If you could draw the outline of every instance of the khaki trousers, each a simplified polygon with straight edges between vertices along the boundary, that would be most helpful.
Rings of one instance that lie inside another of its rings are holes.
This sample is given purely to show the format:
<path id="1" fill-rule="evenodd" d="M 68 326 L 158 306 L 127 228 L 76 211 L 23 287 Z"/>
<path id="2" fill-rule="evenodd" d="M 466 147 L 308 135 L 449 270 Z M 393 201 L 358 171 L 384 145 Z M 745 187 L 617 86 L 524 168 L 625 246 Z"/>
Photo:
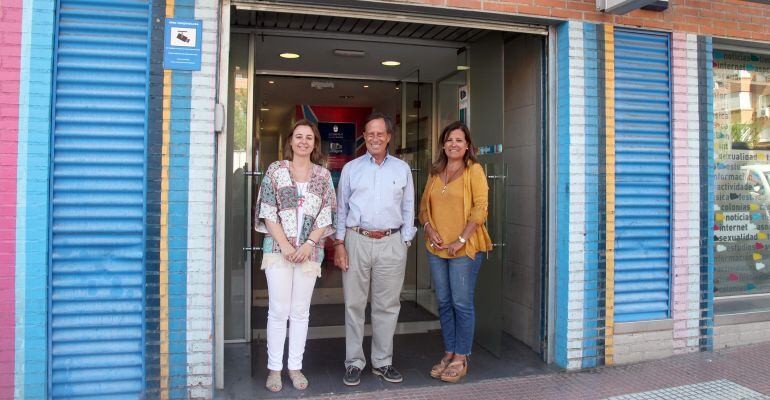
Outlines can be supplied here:
<path id="1" fill-rule="evenodd" d="M 364 336 L 365 312 L 371 286 L 371 310 L 372 334 L 371 365 L 377 368 L 392 364 L 393 338 L 397 323 L 400 309 L 400 295 L 403 285 L 407 255 L 407 247 L 400 234 L 396 233 L 380 239 L 372 239 L 348 229 L 346 233 L 345 244 L 349 260 L 349 270 L 343 273 L 343 287 L 345 306 L 346 346 L 346 367 L 353 366 L 363 369 L 366 363 L 362 345 Z"/>

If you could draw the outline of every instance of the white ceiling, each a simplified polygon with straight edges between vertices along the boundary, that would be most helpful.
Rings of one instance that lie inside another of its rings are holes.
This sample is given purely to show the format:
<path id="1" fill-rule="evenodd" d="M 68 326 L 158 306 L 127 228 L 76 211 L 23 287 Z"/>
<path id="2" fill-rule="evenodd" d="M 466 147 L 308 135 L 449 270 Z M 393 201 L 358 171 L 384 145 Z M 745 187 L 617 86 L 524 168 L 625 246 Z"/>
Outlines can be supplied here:
<path id="1" fill-rule="evenodd" d="M 415 79 L 413 75 L 419 68 L 421 81 L 435 81 L 455 71 L 457 64 L 457 48 L 351 40 L 345 40 L 333 38 L 316 38 L 258 35 L 256 39 L 256 71 L 271 73 L 301 73 L 305 75 L 342 76 L 368 78 L 382 80 L 401 80 L 411 76 L 411 80 Z M 333 54 L 335 49 L 364 51 L 365 55 L 361 57 L 345 57 Z M 285 51 L 300 54 L 299 59 L 285 59 L 278 56 Z M 385 60 L 394 60 L 402 63 L 398 66 L 389 68 L 380 64 Z"/>

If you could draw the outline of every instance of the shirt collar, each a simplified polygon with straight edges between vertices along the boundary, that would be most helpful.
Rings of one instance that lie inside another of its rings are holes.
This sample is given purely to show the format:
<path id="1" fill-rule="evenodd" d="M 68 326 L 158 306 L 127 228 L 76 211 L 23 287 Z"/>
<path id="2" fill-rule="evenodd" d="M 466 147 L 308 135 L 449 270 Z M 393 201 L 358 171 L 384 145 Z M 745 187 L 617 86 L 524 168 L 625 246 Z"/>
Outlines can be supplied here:
<path id="1" fill-rule="evenodd" d="M 366 153 L 368 161 L 376 164 L 376 163 L 372 154 L 367 151 Z M 383 158 L 383 163 L 379 165 L 385 164 L 384 163 L 392 156 L 390 156 L 389 151 L 386 151 L 386 155 L 384 159 Z"/>

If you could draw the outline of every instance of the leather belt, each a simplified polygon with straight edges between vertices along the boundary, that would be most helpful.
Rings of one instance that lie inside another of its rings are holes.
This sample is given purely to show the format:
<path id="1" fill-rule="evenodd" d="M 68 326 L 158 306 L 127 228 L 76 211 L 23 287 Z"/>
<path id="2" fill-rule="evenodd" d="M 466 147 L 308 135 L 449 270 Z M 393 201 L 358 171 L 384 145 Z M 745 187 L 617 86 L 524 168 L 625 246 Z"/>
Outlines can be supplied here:
<path id="1" fill-rule="evenodd" d="M 374 239 L 380 239 L 388 236 L 398 231 L 397 229 L 391 229 L 378 231 L 374 230 L 368 230 L 358 227 L 353 227 L 349 228 L 356 232 L 366 237 Z"/>

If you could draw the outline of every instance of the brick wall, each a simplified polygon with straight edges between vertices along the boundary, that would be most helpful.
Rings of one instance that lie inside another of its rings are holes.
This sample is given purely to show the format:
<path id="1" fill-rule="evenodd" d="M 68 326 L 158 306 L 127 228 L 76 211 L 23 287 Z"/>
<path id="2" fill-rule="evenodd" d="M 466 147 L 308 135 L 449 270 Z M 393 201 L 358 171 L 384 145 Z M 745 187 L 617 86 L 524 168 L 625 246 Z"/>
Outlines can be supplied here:
<path id="1" fill-rule="evenodd" d="M 15 332 L 14 311 L 15 297 L 16 219 L 17 165 L 20 65 L 22 3 L 17 0 L 2 3 L 0 10 L 0 168 L 3 172 L 0 176 L 0 400 L 13 397 L 14 381 L 14 352 Z"/>
<path id="2" fill-rule="evenodd" d="M 48 260 L 47 255 L 50 130 L 51 94 L 54 16 L 55 0 L 31 0 L 23 2 L 23 10 L 21 14 L 21 34 L 18 43 L 20 50 L 18 108 L 18 168 L 16 178 L 17 183 L 16 212 L 15 319 L 15 355 L 12 365 L 14 370 L 13 397 L 17 399 L 45 397 L 47 360 L 47 288 Z M 3 62 L 3 70 L 8 66 Z"/>
<path id="3" fill-rule="evenodd" d="M 214 175 L 214 109 L 215 99 L 218 9 L 216 3 L 206 1 L 178 0 L 172 4 L 161 1 L 153 2 L 153 26 L 151 56 L 149 128 L 148 132 L 147 255 L 147 281 L 146 384 L 148 397 L 196 399 L 213 398 L 213 307 L 214 267 L 213 263 Z M 201 20 L 203 24 L 201 40 L 203 53 L 201 71 L 163 70 L 164 21 L 166 17 Z"/>
<path id="4" fill-rule="evenodd" d="M 399 0 L 397 2 L 463 9 L 467 9 L 559 19 L 565 19 L 663 30 L 678 31 L 703 35 L 746 39 L 770 42 L 770 8 L 766 5 L 736 0 L 671 0 L 668 11 L 660 12 L 637 10 L 621 16 L 605 14 L 597 11 L 594 0 Z"/>
<path id="5" fill-rule="evenodd" d="M 770 321 L 758 322 L 742 324 L 724 325 L 717 325 L 714 329 L 713 340 L 715 349 L 766 342 L 770 341 Z"/>
<path id="6" fill-rule="evenodd" d="M 640 332 L 621 334 L 615 334 L 614 339 L 614 360 L 615 364 L 626 364 L 665 358 L 674 354 L 674 331 L 668 329 L 667 330 Z"/>
<path id="7" fill-rule="evenodd" d="M 197 0 L 195 6 L 195 18 L 203 21 L 202 46 L 203 50 L 201 71 L 192 73 L 190 136 L 189 208 L 188 215 L 188 251 L 187 255 L 188 275 L 187 293 L 189 299 L 187 305 L 187 382 L 189 398 L 211 398 L 213 386 L 213 336 L 214 302 L 213 298 L 214 276 L 213 258 L 214 236 L 214 194 L 215 158 L 214 110 L 216 90 L 218 9 L 215 2 Z"/>
<path id="8" fill-rule="evenodd" d="M 672 317 L 674 321 L 674 346 L 677 352 L 697 351 L 700 337 L 699 324 L 700 260 L 699 223 L 700 215 L 699 154 L 699 131 L 698 72 L 697 35 L 675 32 L 672 38 L 672 129 L 674 189 L 673 218 L 673 229 L 674 245 L 672 251 L 673 270 L 672 283 Z"/>
<path id="9" fill-rule="evenodd" d="M 560 24 L 557 34 L 558 60 L 558 127 L 559 152 L 557 274 L 557 315 L 556 334 L 557 362 L 565 368 L 585 368 L 603 363 L 605 354 L 614 356 L 618 363 L 639 361 L 669 354 L 707 349 L 712 302 L 702 282 L 709 282 L 709 257 L 702 246 L 708 246 L 707 202 L 712 198 L 703 174 L 710 147 L 710 109 L 708 103 L 710 64 L 707 60 L 711 41 L 697 35 L 676 32 L 672 39 L 672 108 L 673 182 L 672 299 L 672 328 L 657 333 L 629 331 L 616 335 L 604 326 L 612 326 L 605 303 L 612 304 L 605 284 L 606 260 L 604 231 L 609 231 L 602 195 L 607 180 L 603 155 L 610 145 L 604 138 L 614 110 L 606 109 L 605 92 L 608 82 L 604 72 L 611 69 L 612 26 L 580 22 Z"/>

